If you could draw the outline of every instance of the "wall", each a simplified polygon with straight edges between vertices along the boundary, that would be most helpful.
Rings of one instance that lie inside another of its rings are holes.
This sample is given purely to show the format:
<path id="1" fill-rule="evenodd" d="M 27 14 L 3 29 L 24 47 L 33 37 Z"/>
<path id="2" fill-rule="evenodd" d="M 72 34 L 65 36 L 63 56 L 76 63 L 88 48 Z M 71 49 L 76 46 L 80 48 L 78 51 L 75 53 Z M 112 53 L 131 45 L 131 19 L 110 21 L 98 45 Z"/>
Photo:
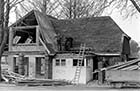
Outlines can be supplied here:
<path id="1" fill-rule="evenodd" d="M 85 60 L 89 62 L 88 63 L 86 69 L 86 82 L 88 82 L 92 80 L 93 78 L 93 73 L 92 75 L 93 69 L 93 61 L 94 61 L 92 57 L 88 58 Z"/>
<path id="2" fill-rule="evenodd" d="M 8 56 L 2 56 L 1 59 L 1 66 L 2 70 L 7 70 L 8 69 L 8 65 L 7 62 Z"/>
<path id="3" fill-rule="evenodd" d="M 73 66 L 73 58 L 78 58 L 78 56 L 73 54 L 70 55 L 70 54 L 67 55 L 63 54 L 58 56 L 54 59 L 53 60 L 53 79 L 63 79 L 67 80 L 72 81 L 75 75 L 76 70 L 76 66 Z M 80 84 L 85 84 L 93 78 L 92 72 L 93 70 L 93 66 L 91 65 L 93 65 L 92 61 L 93 61 L 92 59 L 88 60 L 90 61 L 90 66 L 88 67 L 86 67 L 86 60 L 85 58 L 84 61 L 85 66 L 82 67 L 79 81 Z M 66 59 L 66 65 L 64 66 L 56 66 L 55 63 L 55 59 Z"/>
<path id="4" fill-rule="evenodd" d="M 10 71 L 14 71 L 14 68 L 13 57 L 19 57 L 16 55 L 8 55 L 8 70 Z"/>
<path id="5" fill-rule="evenodd" d="M 17 46 L 12 46 L 12 51 L 44 51 L 44 47 L 43 46 L 31 45 L 15 45 Z"/>
<path id="6" fill-rule="evenodd" d="M 23 57 L 29 57 L 29 77 L 34 78 L 36 77 L 36 62 L 35 58 L 38 57 L 44 57 L 44 55 L 26 55 Z M 13 57 L 18 57 L 18 55 L 9 55 L 8 58 L 8 67 L 9 65 L 8 70 L 10 71 L 14 71 Z"/>
<path id="7" fill-rule="evenodd" d="M 55 66 L 55 58 L 53 61 L 53 79 L 63 79 L 67 80 L 72 81 L 75 75 L 76 67 L 75 65 L 75 67 L 71 65 L 74 65 L 72 64 L 73 60 L 71 58 L 67 58 L 66 61 L 66 66 Z M 86 67 L 82 67 L 80 76 L 79 83 L 86 84 Z"/>

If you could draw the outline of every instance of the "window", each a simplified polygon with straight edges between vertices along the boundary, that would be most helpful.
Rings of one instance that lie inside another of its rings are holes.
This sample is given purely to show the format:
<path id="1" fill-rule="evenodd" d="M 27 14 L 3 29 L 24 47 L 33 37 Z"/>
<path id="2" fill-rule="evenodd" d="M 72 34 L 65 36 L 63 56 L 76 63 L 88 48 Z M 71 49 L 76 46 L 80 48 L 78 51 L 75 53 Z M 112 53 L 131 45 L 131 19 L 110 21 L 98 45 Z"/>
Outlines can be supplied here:
<path id="1" fill-rule="evenodd" d="M 66 64 L 66 59 L 56 59 L 55 66 L 65 66 Z"/>
<path id="2" fill-rule="evenodd" d="M 65 66 L 66 64 L 66 60 L 65 59 L 61 59 L 61 66 Z"/>
<path id="3" fill-rule="evenodd" d="M 90 61 L 89 57 L 86 61 L 86 65 L 87 67 L 90 66 Z"/>
<path id="4" fill-rule="evenodd" d="M 78 61 L 83 64 L 82 65 L 83 67 L 84 65 L 84 60 L 78 59 L 73 59 L 73 66 L 77 66 L 78 65 Z M 81 64 L 79 64 L 80 67 Z"/>
<path id="5" fill-rule="evenodd" d="M 55 65 L 58 66 L 60 66 L 60 60 L 58 59 L 56 59 Z"/>

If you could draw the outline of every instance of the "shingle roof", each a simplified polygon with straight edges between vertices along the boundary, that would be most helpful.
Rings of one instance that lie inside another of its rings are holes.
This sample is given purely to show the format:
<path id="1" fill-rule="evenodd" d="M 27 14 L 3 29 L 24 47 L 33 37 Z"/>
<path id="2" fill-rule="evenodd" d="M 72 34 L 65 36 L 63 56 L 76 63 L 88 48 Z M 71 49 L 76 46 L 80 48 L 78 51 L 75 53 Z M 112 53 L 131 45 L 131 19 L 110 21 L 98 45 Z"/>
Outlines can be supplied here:
<path id="1" fill-rule="evenodd" d="M 121 42 L 122 34 L 124 33 L 120 28 L 109 16 L 104 16 L 106 17 L 98 17 L 82 18 L 78 19 L 62 20 L 52 20 L 52 21 L 55 31 L 60 33 L 64 35 L 65 36 L 69 36 L 73 38 L 74 40 L 74 46 L 81 46 L 78 44 L 82 43 L 86 43 L 86 46 L 92 48 L 94 52 L 105 52 L 116 53 L 120 53 L 122 48 L 121 47 Z"/>

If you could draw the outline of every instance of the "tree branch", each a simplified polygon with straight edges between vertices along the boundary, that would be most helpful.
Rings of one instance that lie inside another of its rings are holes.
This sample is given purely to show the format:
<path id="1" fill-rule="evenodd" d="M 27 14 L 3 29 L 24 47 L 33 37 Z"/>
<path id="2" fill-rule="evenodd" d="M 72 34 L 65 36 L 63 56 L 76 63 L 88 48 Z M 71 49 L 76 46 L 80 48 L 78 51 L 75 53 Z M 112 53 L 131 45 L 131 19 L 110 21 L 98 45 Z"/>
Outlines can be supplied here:
<path id="1" fill-rule="evenodd" d="M 136 1 L 132 0 L 130 0 L 138 12 L 140 13 L 140 8 L 138 4 L 137 5 Z"/>

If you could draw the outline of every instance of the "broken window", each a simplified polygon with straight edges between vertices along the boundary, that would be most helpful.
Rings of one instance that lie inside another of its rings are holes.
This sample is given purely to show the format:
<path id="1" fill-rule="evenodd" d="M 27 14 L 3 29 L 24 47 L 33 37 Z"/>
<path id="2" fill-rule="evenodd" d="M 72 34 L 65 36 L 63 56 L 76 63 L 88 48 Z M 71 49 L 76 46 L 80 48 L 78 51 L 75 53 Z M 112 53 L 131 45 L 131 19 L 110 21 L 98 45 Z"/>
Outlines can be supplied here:
<path id="1" fill-rule="evenodd" d="M 80 59 L 73 59 L 73 66 L 78 66 L 78 62 L 78 61 L 83 64 L 81 66 L 84 66 L 84 60 Z M 80 63 L 79 65 L 80 67 Z M 82 61 L 83 62 L 81 62 L 81 61 Z"/>
<path id="2" fill-rule="evenodd" d="M 24 57 L 23 65 L 24 69 L 24 74 L 22 75 L 28 76 L 29 70 L 29 57 Z M 19 58 L 17 57 L 13 57 L 13 64 L 14 72 L 17 73 L 18 73 L 19 67 Z"/>
<path id="3" fill-rule="evenodd" d="M 14 69 L 13 69 L 15 73 L 18 73 L 18 57 L 13 57 L 13 64 L 14 68 L 13 66 Z"/>
<path id="4" fill-rule="evenodd" d="M 16 29 L 15 34 L 14 32 L 13 44 L 25 44 L 36 43 L 36 27 L 32 28 L 26 29 Z"/>
<path id="5" fill-rule="evenodd" d="M 45 75 L 45 58 L 43 57 L 36 57 L 36 77 L 39 78 Z"/>

